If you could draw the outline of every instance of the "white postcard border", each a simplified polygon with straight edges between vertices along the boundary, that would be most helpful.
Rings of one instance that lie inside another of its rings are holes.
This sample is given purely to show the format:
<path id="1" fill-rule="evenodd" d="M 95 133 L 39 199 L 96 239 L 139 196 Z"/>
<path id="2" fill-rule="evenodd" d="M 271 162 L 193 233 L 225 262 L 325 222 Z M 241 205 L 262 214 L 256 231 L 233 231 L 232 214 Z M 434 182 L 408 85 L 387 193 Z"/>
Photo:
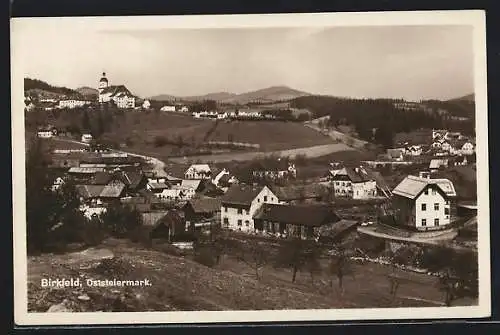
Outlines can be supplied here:
<path id="1" fill-rule="evenodd" d="M 14 271 L 15 323 L 19 325 L 67 325 L 90 324 L 187 323 L 295 321 L 383 320 L 416 319 L 472 318 L 485 317 L 491 314 L 490 267 L 488 131 L 487 111 L 485 11 L 477 10 L 458 11 L 434 11 L 292 14 L 160 16 L 130 17 L 16 18 L 11 19 L 12 140 Z M 48 313 L 27 313 L 27 269 L 25 209 L 25 168 L 23 68 L 23 55 L 16 54 L 18 43 L 22 43 L 22 27 L 41 20 L 57 25 L 60 30 L 65 24 L 75 29 L 110 29 L 111 24 L 114 29 L 130 30 L 132 26 L 135 32 L 147 26 L 147 30 L 174 28 L 221 28 L 355 26 L 420 25 L 473 25 L 476 113 L 478 213 L 479 293 L 479 305 L 463 307 L 378 308 L 314 310 L 233 311 L 165 312 L 136 312 Z"/>

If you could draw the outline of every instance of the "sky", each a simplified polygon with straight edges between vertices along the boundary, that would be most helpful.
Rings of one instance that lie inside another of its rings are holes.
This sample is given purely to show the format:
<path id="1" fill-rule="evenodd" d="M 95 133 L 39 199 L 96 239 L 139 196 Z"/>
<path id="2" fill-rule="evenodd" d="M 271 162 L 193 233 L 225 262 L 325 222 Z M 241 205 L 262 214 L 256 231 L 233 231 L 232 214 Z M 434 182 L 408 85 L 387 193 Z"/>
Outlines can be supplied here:
<path id="1" fill-rule="evenodd" d="M 403 98 L 409 100 L 454 98 L 474 92 L 472 27 L 455 25 L 314 27 L 242 28 L 218 28 L 186 29 L 174 28 L 134 29 L 92 28 L 91 26 L 74 28 L 58 25 L 54 18 L 52 21 L 27 22 L 13 27 L 12 34 L 22 42 L 12 48 L 12 57 L 22 60 L 25 77 L 36 78 L 57 86 L 76 88 L 83 86 L 96 87 L 103 70 L 112 85 L 125 84 L 134 94 L 144 97 L 165 94 L 187 96 L 218 92 L 242 93 L 271 86 L 285 86 L 315 94 L 362 98 Z"/>

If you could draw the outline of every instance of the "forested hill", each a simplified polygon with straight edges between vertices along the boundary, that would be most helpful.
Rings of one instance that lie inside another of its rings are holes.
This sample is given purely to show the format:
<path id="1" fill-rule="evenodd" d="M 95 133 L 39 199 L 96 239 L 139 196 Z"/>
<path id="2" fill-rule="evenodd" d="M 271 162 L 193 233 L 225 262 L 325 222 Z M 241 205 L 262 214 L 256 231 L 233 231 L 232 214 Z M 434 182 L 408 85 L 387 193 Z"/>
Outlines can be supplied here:
<path id="1" fill-rule="evenodd" d="M 53 86 L 41 80 L 28 78 L 24 78 L 24 92 L 39 92 L 41 91 L 47 93 L 51 93 L 55 95 L 79 95 L 78 91 L 65 87 Z"/>
<path id="2" fill-rule="evenodd" d="M 474 124 L 473 115 L 467 114 L 471 119 L 458 121 L 452 118 L 450 112 L 453 103 L 441 102 L 433 102 L 441 108 L 448 111 L 444 113 L 438 113 L 438 107 L 420 103 L 415 104 L 415 109 L 407 110 L 396 107 L 395 103 L 402 100 L 378 99 L 355 99 L 324 96 L 304 96 L 292 100 L 292 106 L 296 108 L 306 108 L 313 112 L 315 118 L 329 116 L 329 124 L 333 126 L 348 125 L 354 127 L 359 137 L 364 140 L 371 141 L 390 147 L 395 133 L 406 132 L 423 128 L 445 128 L 469 134 L 474 134 Z"/>

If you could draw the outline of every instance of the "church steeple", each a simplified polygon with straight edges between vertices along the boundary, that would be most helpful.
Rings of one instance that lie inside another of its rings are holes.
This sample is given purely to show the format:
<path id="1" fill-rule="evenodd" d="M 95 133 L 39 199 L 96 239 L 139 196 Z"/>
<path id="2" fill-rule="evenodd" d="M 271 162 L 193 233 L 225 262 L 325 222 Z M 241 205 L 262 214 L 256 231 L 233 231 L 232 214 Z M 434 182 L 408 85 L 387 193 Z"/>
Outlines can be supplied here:
<path id="1" fill-rule="evenodd" d="M 105 88 L 107 88 L 109 83 L 108 84 L 108 79 L 106 78 L 106 74 L 104 71 L 98 85 L 98 88 L 100 92 Z"/>

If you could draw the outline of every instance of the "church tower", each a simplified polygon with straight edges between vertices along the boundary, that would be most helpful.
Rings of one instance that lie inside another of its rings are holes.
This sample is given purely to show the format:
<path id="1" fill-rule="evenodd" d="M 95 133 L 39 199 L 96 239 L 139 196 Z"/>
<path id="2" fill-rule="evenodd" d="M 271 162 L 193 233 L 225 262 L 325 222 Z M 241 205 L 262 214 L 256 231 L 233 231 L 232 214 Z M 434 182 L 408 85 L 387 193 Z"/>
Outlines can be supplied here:
<path id="1" fill-rule="evenodd" d="M 108 81 L 106 77 L 106 73 L 104 72 L 103 71 L 102 76 L 99 82 L 98 89 L 99 93 L 103 93 L 102 92 L 103 89 L 108 87 Z"/>

